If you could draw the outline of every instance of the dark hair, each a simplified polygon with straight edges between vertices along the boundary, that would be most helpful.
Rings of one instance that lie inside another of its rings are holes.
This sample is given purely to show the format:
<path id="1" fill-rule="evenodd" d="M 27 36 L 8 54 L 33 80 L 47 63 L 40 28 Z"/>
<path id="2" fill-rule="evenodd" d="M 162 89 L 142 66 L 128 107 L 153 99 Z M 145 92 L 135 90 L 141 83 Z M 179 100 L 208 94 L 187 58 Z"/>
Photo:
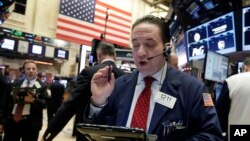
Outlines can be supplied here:
<path id="1" fill-rule="evenodd" d="M 246 57 L 244 60 L 243 64 L 244 62 L 244 66 L 245 65 L 250 67 L 250 57 Z"/>
<path id="2" fill-rule="evenodd" d="M 54 80 L 56 80 L 58 81 L 62 78 L 58 76 L 54 76 Z"/>
<path id="3" fill-rule="evenodd" d="M 23 65 L 23 71 L 25 69 L 25 65 L 29 63 L 32 63 L 36 65 L 37 66 L 36 62 L 33 60 L 25 60 L 24 64 Z"/>
<path id="4" fill-rule="evenodd" d="M 115 49 L 113 44 L 105 42 L 101 41 L 103 42 L 100 42 L 97 48 L 98 52 L 99 51 L 104 55 L 115 56 Z"/>
<path id="5" fill-rule="evenodd" d="M 136 26 L 142 23 L 148 23 L 153 24 L 159 27 L 161 36 L 163 43 L 164 44 L 170 41 L 170 32 L 168 28 L 167 29 L 167 25 L 166 22 L 162 19 L 158 17 L 151 15 L 147 15 L 143 17 L 136 20 L 132 26 L 132 32 Z"/>

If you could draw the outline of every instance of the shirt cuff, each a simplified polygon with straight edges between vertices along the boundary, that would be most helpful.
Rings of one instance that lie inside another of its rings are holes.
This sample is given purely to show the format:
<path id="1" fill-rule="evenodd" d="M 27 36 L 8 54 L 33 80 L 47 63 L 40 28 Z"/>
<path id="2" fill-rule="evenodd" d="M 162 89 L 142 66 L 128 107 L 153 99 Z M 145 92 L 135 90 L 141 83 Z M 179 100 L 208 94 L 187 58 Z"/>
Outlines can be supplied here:
<path id="1" fill-rule="evenodd" d="M 93 118 L 100 113 L 103 108 L 104 107 L 97 107 L 90 103 L 90 109 L 88 118 L 92 119 Z"/>

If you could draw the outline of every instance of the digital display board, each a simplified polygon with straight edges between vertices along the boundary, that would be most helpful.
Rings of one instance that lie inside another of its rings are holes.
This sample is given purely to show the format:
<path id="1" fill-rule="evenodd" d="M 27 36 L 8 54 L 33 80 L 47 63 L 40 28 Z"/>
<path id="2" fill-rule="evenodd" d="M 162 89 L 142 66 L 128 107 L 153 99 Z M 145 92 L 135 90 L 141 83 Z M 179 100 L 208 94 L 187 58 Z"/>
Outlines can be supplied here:
<path id="1" fill-rule="evenodd" d="M 245 51 L 250 51 L 250 7 L 245 7 L 247 8 L 243 8 L 242 17 L 243 22 L 241 23 L 243 23 L 242 32 L 242 50 Z"/>
<path id="2" fill-rule="evenodd" d="M 224 54 L 231 53 L 236 51 L 236 46 L 234 16 L 233 12 L 224 15 L 205 23 L 191 29 L 187 30 L 185 35 L 187 43 L 188 59 L 188 61 L 202 59 L 205 57 L 205 53 L 207 49 Z"/>

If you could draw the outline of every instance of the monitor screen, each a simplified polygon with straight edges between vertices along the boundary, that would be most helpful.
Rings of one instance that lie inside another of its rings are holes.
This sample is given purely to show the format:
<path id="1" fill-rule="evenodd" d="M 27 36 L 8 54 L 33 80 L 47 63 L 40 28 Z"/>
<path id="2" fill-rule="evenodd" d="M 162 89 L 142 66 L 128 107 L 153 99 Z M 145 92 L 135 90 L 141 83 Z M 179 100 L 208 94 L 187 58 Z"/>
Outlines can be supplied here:
<path id="1" fill-rule="evenodd" d="M 199 17 L 198 11 L 199 12 L 201 8 L 200 7 L 196 2 L 192 2 L 187 9 L 186 9 L 189 14 L 192 15 L 193 20 L 194 19 L 198 19 Z"/>
<path id="2" fill-rule="evenodd" d="M 241 73 L 242 71 L 243 63 L 244 62 L 241 61 L 237 62 L 237 67 L 238 69 L 237 68 L 238 73 Z"/>
<path id="3" fill-rule="evenodd" d="M 208 0 L 210 1 L 206 1 L 203 3 L 203 7 L 204 6 L 206 10 L 210 10 L 215 8 L 216 6 L 213 2 L 212 0 Z"/>
<path id="4" fill-rule="evenodd" d="M 243 51 L 250 51 L 250 39 L 249 41 L 250 37 L 250 19 L 249 21 L 250 17 L 250 7 L 245 7 L 247 8 L 243 8 L 242 17 L 243 22 L 241 23 L 243 23 L 242 32 L 243 30 L 242 35 L 242 43 Z"/>
<path id="5" fill-rule="evenodd" d="M 186 31 L 186 36 L 188 56 L 188 61 L 202 59 L 205 57 L 205 53 L 207 49 L 217 52 L 221 54 L 226 54 L 231 53 L 236 51 L 235 27 L 234 22 L 234 16 L 233 11 L 229 13 L 224 15 L 210 21 L 202 24 L 202 25 L 195 27 Z"/>
<path id="6" fill-rule="evenodd" d="M 57 48 L 55 48 L 54 57 L 57 58 L 64 59 L 68 59 L 68 57 L 69 51 Z"/>
<path id="7" fill-rule="evenodd" d="M 229 58 L 222 55 L 216 52 L 215 52 L 208 50 L 206 54 L 205 62 L 205 66 L 204 71 L 205 72 L 204 79 L 207 80 L 218 82 L 222 82 L 228 77 L 229 59 Z"/>
<path id="8" fill-rule="evenodd" d="M 45 47 L 41 45 L 34 44 L 30 43 L 29 46 L 29 54 L 38 55 L 44 56 L 45 52 Z"/>
<path id="9" fill-rule="evenodd" d="M 17 51 L 17 45 L 16 40 L 12 39 L 9 39 L 5 38 L 2 43 L 1 45 L 0 43 L 0 48 L 6 50 L 13 51 Z"/>

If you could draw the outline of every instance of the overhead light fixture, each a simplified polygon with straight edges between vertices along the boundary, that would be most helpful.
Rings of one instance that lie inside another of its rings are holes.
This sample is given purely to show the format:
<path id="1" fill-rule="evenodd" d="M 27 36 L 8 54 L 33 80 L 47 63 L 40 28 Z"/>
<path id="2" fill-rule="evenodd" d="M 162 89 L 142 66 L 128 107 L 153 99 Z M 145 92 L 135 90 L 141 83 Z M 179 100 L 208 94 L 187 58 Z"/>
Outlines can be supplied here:
<path id="1" fill-rule="evenodd" d="M 39 64 L 52 66 L 53 64 L 53 63 L 41 61 L 33 61 L 37 64 Z"/>

